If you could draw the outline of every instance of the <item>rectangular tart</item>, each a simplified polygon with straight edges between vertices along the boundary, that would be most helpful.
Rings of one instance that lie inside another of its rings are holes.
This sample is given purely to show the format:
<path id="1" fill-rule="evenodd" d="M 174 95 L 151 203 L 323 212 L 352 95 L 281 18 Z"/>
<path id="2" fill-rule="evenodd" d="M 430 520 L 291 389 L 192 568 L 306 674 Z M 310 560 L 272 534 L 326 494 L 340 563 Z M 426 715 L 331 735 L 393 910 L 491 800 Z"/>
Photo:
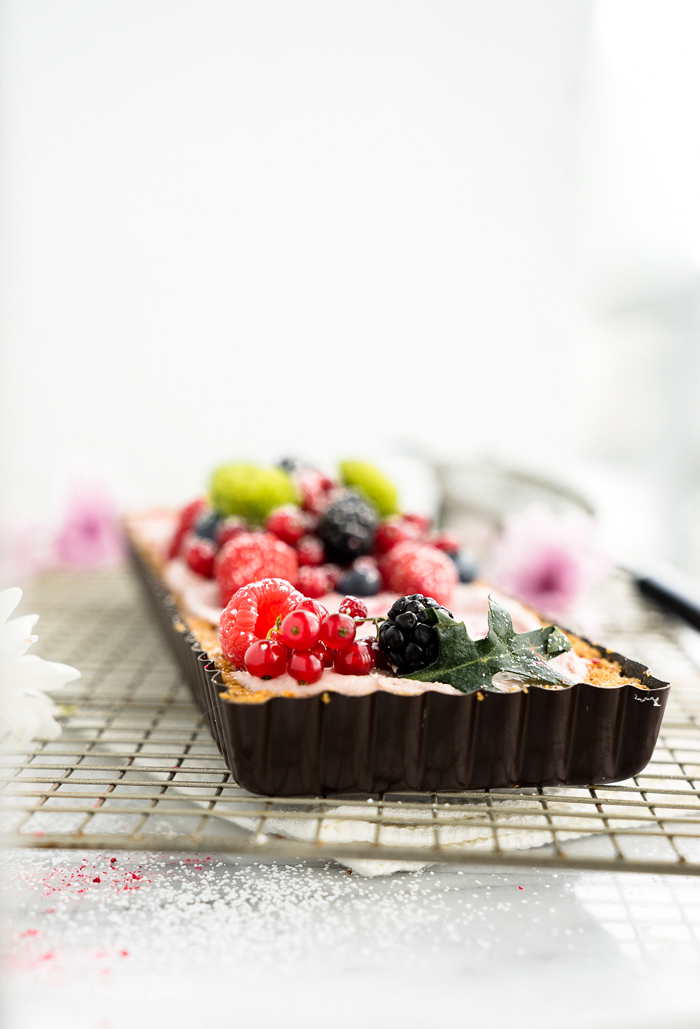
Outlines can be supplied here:
<path id="1" fill-rule="evenodd" d="M 651 676 L 645 666 L 577 637 L 569 636 L 577 653 L 594 661 L 594 675 L 569 687 L 549 688 L 533 685 L 510 692 L 479 691 L 463 695 L 427 688 L 410 696 L 378 688 L 363 695 L 348 695 L 329 689 L 300 697 L 242 689 L 222 654 L 214 625 L 187 612 L 165 583 L 153 554 L 131 533 L 130 544 L 134 568 L 193 695 L 236 782 L 250 792 L 270 796 L 322 796 L 341 793 L 438 792 L 515 787 L 600 785 L 630 778 L 646 767 L 656 743 L 670 685 Z"/>

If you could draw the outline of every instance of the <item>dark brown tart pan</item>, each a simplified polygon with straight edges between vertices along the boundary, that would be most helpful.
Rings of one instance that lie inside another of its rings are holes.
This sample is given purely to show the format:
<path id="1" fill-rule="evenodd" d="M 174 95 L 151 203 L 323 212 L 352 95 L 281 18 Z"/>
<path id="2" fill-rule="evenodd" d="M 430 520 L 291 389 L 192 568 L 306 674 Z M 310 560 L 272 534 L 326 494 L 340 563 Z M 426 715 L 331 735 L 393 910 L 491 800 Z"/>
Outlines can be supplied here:
<path id="1" fill-rule="evenodd" d="M 253 793 L 278 796 L 316 796 L 347 792 L 373 794 L 397 791 L 436 792 L 538 786 L 577 786 L 612 783 L 634 776 L 646 766 L 655 747 L 670 685 L 651 676 L 645 666 L 616 653 L 601 651 L 602 656 L 620 663 L 623 675 L 640 680 L 640 686 L 600 687 L 582 683 L 556 691 L 533 686 L 526 691 L 507 694 L 486 691 L 456 696 L 430 691 L 411 697 L 380 691 L 359 697 L 330 692 L 306 698 L 278 697 L 254 704 L 224 699 L 225 686 L 212 661 L 185 626 L 174 599 L 137 553 L 133 553 L 135 568 L 192 693 L 236 782 Z"/>

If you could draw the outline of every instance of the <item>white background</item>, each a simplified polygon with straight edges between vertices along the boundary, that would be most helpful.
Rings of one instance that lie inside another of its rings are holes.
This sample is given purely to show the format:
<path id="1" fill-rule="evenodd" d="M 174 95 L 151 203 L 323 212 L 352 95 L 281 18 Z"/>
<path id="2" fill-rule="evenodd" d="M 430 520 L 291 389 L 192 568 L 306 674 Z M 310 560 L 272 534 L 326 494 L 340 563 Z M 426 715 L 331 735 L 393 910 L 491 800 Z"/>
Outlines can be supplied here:
<path id="1" fill-rule="evenodd" d="M 2 11 L 1 96 L 4 482 L 10 505 L 41 507 L 68 461 L 81 461 L 113 478 L 125 503 L 183 501 L 198 491 L 221 459 L 389 455 L 400 450 L 456 461 L 493 454 L 584 480 L 603 506 L 609 491 L 632 489 L 645 506 L 668 494 L 672 503 L 658 510 L 666 538 L 683 533 L 687 552 L 697 509 L 698 383 L 695 285 L 700 234 L 697 51 L 699 13 L 695 3 L 616 0 L 463 0 L 374 2 L 6 0 Z M 671 306 L 660 321 L 647 314 L 660 301 Z M 619 319 L 631 305 L 642 316 Z"/>

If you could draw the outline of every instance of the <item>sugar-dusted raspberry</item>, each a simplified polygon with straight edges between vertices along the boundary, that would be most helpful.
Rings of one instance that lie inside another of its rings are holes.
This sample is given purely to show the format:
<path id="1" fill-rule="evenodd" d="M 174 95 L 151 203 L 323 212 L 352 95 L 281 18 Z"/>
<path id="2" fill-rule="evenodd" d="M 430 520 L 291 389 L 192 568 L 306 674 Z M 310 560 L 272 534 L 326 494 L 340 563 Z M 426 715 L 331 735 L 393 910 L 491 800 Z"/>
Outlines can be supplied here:
<path id="1" fill-rule="evenodd" d="M 325 549 L 323 543 L 318 536 L 306 535 L 298 540 L 296 547 L 297 558 L 300 565 L 304 565 L 317 566 L 322 565 L 325 559 Z"/>
<path id="2" fill-rule="evenodd" d="M 265 526 L 267 530 L 289 545 L 294 546 L 309 530 L 309 521 L 307 516 L 301 508 L 292 504 L 277 508 L 271 512 L 266 521 Z"/>
<path id="3" fill-rule="evenodd" d="M 408 540 L 420 540 L 424 536 L 421 528 L 415 521 L 399 516 L 394 516 L 380 523 L 375 534 L 375 548 L 378 554 L 385 554 L 398 543 Z"/>
<path id="4" fill-rule="evenodd" d="M 409 541 L 405 541 L 394 546 L 380 561 L 380 569 L 386 589 L 404 595 L 408 595 L 421 593 L 434 598 L 440 604 L 449 603 L 452 592 L 458 581 L 458 575 L 453 561 L 444 553 L 429 544 Z"/>
<path id="5" fill-rule="evenodd" d="M 404 513 L 402 516 L 404 520 L 411 522 L 419 529 L 421 539 L 426 539 L 431 530 L 432 520 L 427 516 L 411 513 Z"/>
<path id="6" fill-rule="evenodd" d="M 168 558 L 172 560 L 179 555 L 181 547 L 186 535 L 189 533 L 197 519 L 209 506 L 207 502 L 204 498 L 197 498 L 182 509 L 179 513 L 176 529 L 170 544 L 168 552 Z"/>
<path id="7" fill-rule="evenodd" d="M 278 578 L 267 578 L 244 586 L 233 595 L 220 618 L 220 638 L 224 655 L 236 667 L 242 667 L 247 649 L 256 640 L 265 638 L 279 618 L 285 618 L 304 598 L 288 581 Z"/>
<path id="8" fill-rule="evenodd" d="M 293 583 L 296 578 L 298 565 L 296 555 L 293 549 L 270 533 L 262 532 L 246 532 L 236 536 L 222 547 L 215 562 L 215 576 L 219 585 L 221 602 L 225 606 L 236 591 L 246 584 L 258 580 L 270 578 L 285 579 Z"/>
<path id="9" fill-rule="evenodd" d="M 299 568 L 295 583 L 296 587 L 307 597 L 312 598 L 319 598 L 332 591 L 333 585 L 330 577 L 323 567 L 314 567 L 306 565 Z"/>

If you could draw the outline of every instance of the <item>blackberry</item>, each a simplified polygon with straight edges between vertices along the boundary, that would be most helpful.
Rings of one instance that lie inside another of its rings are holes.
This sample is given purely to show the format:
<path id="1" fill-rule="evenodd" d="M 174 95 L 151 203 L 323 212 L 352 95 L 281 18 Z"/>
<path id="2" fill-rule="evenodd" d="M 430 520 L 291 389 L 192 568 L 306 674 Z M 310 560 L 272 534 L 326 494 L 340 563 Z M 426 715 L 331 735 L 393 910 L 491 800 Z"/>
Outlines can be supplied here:
<path id="1" fill-rule="evenodd" d="M 318 525 L 317 532 L 325 544 L 327 557 L 332 562 L 349 565 L 355 558 L 372 552 L 377 524 L 377 517 L 372 507 L 358 494 L 351 490 L 345 490 L 336 496 L 325 511 Z"/>
<path id="2" fill-rule="evenodd" d="M 388 611 L 387 620 L 380 625 L 378 640 L 379 646 L 399 674 L 411 674 L 432 664 L 438 659 L 439 645 L 438 635 L 434 627 L 434 611 L 440 610 L 452 617 L 452 613 L 440 605 L 431 597 L 425 597 L 421 593 L 399 598 Z"/>

